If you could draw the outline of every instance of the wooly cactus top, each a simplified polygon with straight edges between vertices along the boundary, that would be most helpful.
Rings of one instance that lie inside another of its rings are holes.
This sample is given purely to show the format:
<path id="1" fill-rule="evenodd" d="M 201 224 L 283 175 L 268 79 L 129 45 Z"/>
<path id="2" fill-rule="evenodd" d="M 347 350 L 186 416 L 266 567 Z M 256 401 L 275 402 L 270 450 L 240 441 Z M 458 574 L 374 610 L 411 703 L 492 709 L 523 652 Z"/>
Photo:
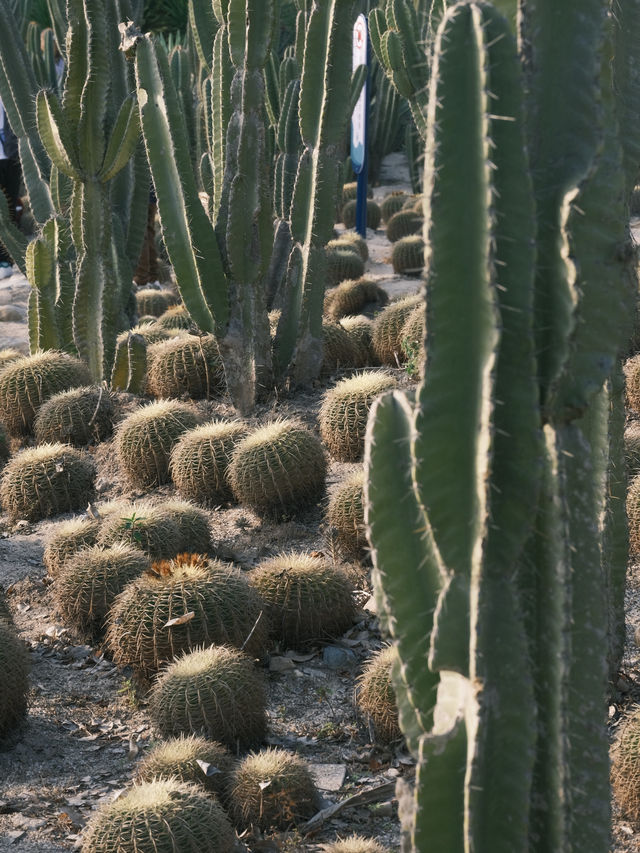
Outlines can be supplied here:
<path id="1" fill-rule="evenodd" d="M 391 853 L 388 847 L 384 847 L 375 840 L 357 835 L 353 835 L 342 839 L 340 839 L 328 845 L 323 845 L 323 849 L 324 853 Z"/>

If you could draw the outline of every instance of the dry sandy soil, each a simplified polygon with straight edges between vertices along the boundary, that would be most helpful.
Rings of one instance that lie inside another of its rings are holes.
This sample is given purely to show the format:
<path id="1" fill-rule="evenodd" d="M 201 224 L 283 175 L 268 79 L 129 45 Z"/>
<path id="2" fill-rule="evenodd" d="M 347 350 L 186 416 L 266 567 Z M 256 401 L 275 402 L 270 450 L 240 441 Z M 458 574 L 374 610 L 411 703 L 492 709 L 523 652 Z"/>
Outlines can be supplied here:
<path id="1" fill-rule="evenodd" d="M 24 521 L 13 525 L 0 515 L 0 582 L 6 589 L 17 626 L 31 653 L 29 712 L 26 721 L 0 755 L 0 853 L 60 853 L 79 847 L 82 829 L 93 810 L 112 799 L 129 784 L 140 759 L 155 741 L 143 696 L 135 695 L 130 672 L 117 670 L 100 647 L 84 645 L 57 615 L 42 555 L 47 538 L 61 518 L 31 525 Z M 397 806 L 392 789 L 398 777 L 411 778 L 414 764 L 402 742 L 386 746 L 375 743 L 366 721 L 358 715 L 353 699 L 354 681 L 367 658 L 382 645 L 365 572 L 355 594 L 361 608 L 355 625 L 329 648 L 281 649 L 267 665 L 269 732 L 267 743 L 295 750 L 311 764 L 326 806 L 372 790 L 372 801 L 347 807 L 308 835 L 297 832 L 243 837 L 237 849 L 257 851 L 321 851 L 321 844 L 355 831 L 378 839 L 396 851 L 399 846 Z M 319 550 L 339 558 L 323 521 L 325 502 L 281 524 L 262 521 L 248 509 L 237 507 L 210 512 L 216 553 L 247 570 L 265 557 L 286 549 Z M 0 283 L 0 348 L 13 345 L 27 352 L 25 313 L 28 283 L 19 274 Z M 640 624 L 638 586 L 628 590 L 628 643 L 619 701 L 608 709 L 613 736 L 624 709 L 640 697 L 636 685 L 640 662 L 634 635 Z M 396 277 L 387 261 L 391 249 L 383 230 L 369 233 L 367 274 L 376 277 L 393 298 L 418 289 L 418 281 Z M 120 474 L 111 442 L 93 449 L 99 469 L 97 503 L 115 498 L 138 499 Z M 315 430 L 321 394 L 336 376 L 306 394 L 272 401 L 256 414 L 260 421 L 273 412 L 300 417 Z M 613 852 L 631 853 L 640 849 L 640 833 L 626 821 L 615 819 Z M 408 181 L 400 158 L 391 156 L 382 179 L 397 189 Z M 328 494 L 357 466 L 331 462 L 328 479 Z M 205 416 L 229 416 L 233 411 L 223 403 L 204 402 L 197 404 Z M 144 495 L 158 503 L 173 492 L 167 485 Z M 119 399 L 119 415 L 124 416 L 136 403 L 122 394 Z M 395 371 L 402 384 L 409 384 L 404 370 Z M 375 189 L 376 198 L 383 197 L 390 185 Z"/>

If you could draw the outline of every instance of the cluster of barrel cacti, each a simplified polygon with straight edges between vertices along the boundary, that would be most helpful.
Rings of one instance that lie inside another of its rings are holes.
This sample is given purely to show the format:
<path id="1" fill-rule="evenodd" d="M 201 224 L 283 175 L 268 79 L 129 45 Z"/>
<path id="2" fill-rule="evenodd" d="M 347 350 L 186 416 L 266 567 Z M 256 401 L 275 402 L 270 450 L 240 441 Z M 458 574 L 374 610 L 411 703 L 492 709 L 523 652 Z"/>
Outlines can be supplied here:
<path id="1" fill-rule="evenodd" d="M 391 1 L 373 17 L 373 42 L 397 84 L 406 89 L 424 119 L 425 155 L 424 207 L 427 361 L 415 401 L 396 391 L 375 404 L 369 422 L 366 453 L 365 506 L 379 611 L 399 655 L 392 671 L 401 728 L 418 762 L 414 793 L 403 798 L 404 850 L 609 850 L 610 805 L 605 707 L 608 678 L 615 679 L 622 652 L 624 579 L 626 570 L 622 433 L 624 422 L 618 360 L 626 345 L 637 288 L 629 245 L 628 202 L 639 170 L 637 62 L 630 42 L 640 23 L 638 3 L 568 3 L 559 16 L 545 3 L 521 3 L 520 56 L 509 24 L 491 4 L 477 0 L 451 5 L 443 15 L 433 44 L 429 87 L 415 87 L 414 40 L 398 12 L 412 5 Z"/>

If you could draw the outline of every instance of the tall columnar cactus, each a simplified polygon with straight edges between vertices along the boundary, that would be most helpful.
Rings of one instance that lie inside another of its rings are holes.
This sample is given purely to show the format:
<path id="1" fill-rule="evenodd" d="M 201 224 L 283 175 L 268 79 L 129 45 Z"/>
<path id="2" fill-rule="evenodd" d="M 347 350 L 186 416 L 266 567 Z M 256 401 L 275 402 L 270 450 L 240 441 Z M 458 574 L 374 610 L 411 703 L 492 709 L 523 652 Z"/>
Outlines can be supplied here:
<path id="1" fill-rule="evenodd" d="M 213 10 L 218 26 L 213 45 L 211 74 L 203 83 L 208 150 L 202 153 L 198 177 L 210 196 L 206 212 L 198 194 L 198 184 L 189 163 L 185 121 L 163 49 L 148 38 L 139 39 L 136 50 L 136 71 L 142 126 L 159 206 L 165 242 L 186 307 L 202 332 L 215 332 L 224 362 L 227 385 L 238 409 L 250 410 L 260 389 L 271 385 L 271 352 L 265 308 L 265 294 L 274 239 L 272 198 L 268 178 L 271 156 L 268 145 L 264 68 L 268 65 L 276 4 L 254 0 L 214 0 Z M 338 178 L 338 152 L 348 115 L 347 99 L 337 96 L 348 74 L 353 0 L 333 0 L 327 3 L 312 2 L 299 11 L 296 54 L 304 57 L 300 95 L 291 87 L 288 106 L 295 112 L 282 120 L 283 150 L 294 156 L 295 134 L 292 124 L 296 110 L 305 152 L 300 156 L 288 217 L 294 242 L 285 289 L 283 315 L 277 337 L 276 355 L 278 375 L 306 381 L 319 373 L 321 361 L 321 323 L 324 282 L 324 245 L 330 237 Z M 283 192 L 291 193 L 291 174 Z"/>
<path id="2" fill-rule="evenodd" d="M 433 853 L 608 850 L 609 809 L 607 736 L 604 725 L 609 607 L 614 611 L 626 559 L 620 547 L 620 522 L 606 513 L 605 486 L 620 482 L 620 472 L 606 464 L 618 433 L 616 356 L 623 344 L 634 295 L 619 247 L 626 242 L 626 204 L 619 124 L 620 104 L 637 113 L 638 97 L 631 87 L 619 88 L 617 113 L 611 76 L 611 28 L 603 1 L 566 3 L 560 16 L 546 0 L 528 0 L 521 6 L 528 101 L 510 26 L 489 2 L 465 0 L 448 8 L 437 31 L 429 93 L 425 170 L 425 203 L 427 363 L 415 404 L 397 391 L 376 403 L 368 425 L 365 496 L 376 593 L 383 626 L 397 644 L 399 660 L 393 671 L 401 726 L 418 761 L 414 798 L 404 796 L 405 849 Z M 618 3 L 635 22 L 640 14 L 640 3 Z M 460 216 L 464 217 L 465 253 L 459 253 Z"/>

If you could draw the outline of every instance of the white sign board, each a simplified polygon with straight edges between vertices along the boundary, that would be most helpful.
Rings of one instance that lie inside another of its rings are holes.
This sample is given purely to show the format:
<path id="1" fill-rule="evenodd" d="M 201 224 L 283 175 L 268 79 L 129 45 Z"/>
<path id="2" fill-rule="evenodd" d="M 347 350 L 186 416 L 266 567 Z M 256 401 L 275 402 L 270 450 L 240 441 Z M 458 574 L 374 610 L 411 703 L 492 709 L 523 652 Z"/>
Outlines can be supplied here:
<path id="1" fill-rule="evenodd" d="M 367 83 L 365 82 L 354 110 L 351 122 L 351 155 L 353 171 L 358 175 L 364 166 L 365 154 L 366 101 L 366 91 Z M 361 65 L 367 65 L 367 50 L 368 42 L 367 23 L 364 14 L 359 14 L 354 25 L 353 35 L 352 67 L 354 71 Z"/>

